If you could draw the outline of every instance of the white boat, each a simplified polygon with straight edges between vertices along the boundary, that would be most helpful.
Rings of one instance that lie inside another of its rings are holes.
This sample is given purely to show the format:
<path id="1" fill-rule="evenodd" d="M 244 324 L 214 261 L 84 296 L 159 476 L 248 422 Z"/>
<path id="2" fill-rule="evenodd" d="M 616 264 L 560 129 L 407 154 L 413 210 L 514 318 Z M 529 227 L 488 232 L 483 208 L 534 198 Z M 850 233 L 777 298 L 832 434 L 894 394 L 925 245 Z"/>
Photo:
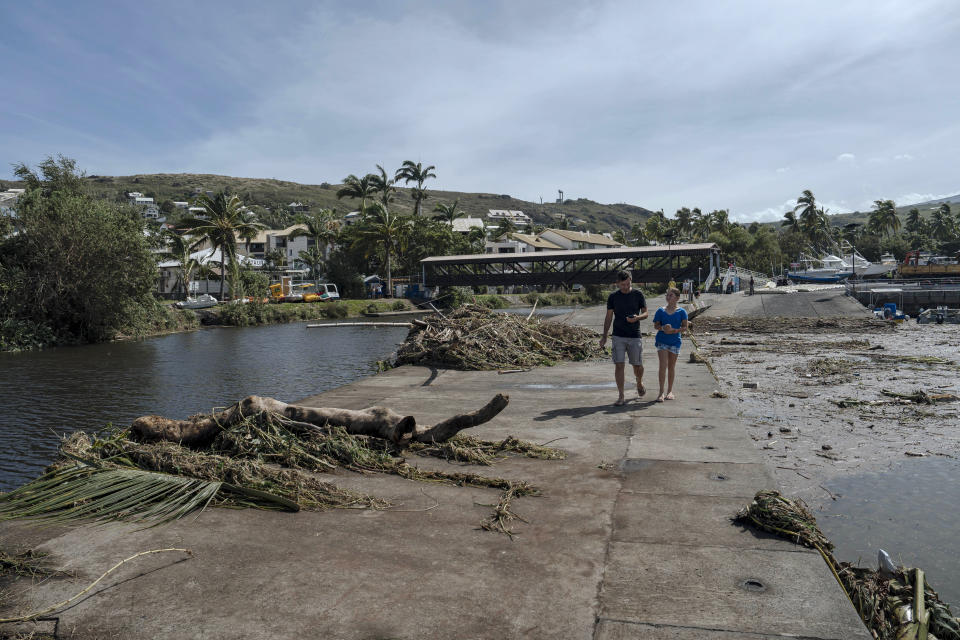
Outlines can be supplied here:
<path id="1" fill-rule="evenodd" d="M 842 282 L 853 274 L 853 270 L 849 264 L 841 258 L 832 254 L 828 254 L 818 259 L 802 253 L 800 260 L 796 263 L 791 263 L 791 268 L 787 273 L 787 277 L 796 282 L 833 283 Z"/>
<path id="2" fill-rule="evenodd" d="M 851 255 L 851 259 L 844 261 L 848 263 L 852 260 L 854 267 L 854 277 L 861 278 L 871 278 L 882 277 L 895 270 L 898 266 L 896 259 L 892 254 L 882 254 L 879 263 L 873 263 L 867 260 L 858 252 L 854 251 Z"/>
<path id="3" fill-rule="evenodd" d="M 199 309 L 208 308 L 218 305 L 218 299 L 208 294 L 201 294 L 200 296 L 194 297 L 187 297 L 186 300 L 175 303 L 175 307 L 182 309 Z"/>

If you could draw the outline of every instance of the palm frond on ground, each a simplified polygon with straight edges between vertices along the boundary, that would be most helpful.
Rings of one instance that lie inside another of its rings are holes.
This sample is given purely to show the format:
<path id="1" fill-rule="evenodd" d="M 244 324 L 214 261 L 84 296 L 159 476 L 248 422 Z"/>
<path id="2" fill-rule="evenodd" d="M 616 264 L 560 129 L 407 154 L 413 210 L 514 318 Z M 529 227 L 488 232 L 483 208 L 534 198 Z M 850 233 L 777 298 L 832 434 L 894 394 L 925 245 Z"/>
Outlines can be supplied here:
<path id="1" fill-rule="evenodd" d="M 83 521 L 105 521 L 125 520 L 156 525 L 166 523 L 203 510 L 210 502 L 221 488 L 222 482 L 197 479 L 134 469 L 103 468 L 79 463 L 73 466 L 58 468 L 19 489 L 0 497 L 0 519 L 35 519 L 61 524 Z"/>

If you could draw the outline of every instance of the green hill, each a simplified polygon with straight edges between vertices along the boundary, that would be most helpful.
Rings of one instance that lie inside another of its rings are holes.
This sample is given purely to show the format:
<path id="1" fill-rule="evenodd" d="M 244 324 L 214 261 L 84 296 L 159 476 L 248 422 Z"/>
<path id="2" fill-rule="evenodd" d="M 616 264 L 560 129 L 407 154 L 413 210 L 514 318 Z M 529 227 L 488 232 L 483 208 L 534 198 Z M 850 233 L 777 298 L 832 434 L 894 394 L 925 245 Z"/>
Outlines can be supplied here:
<path id="1" fill-rule="evenodd" d="M 138 191 L 160 203 L 165 200 L 190 201 L 199 193 L 222 190 L 239 195 L 245 204 L 262 206 L 274 209 L 279 205 L 286 206 L 293 202 L 310 205 L 311 209 L 334 208 L 344 214 L 357 208 L 359 202 L 349 199 L 338 200 L 335 193 L 343 185 L 324 183 L 315 185 L 270 179 L 243 178 L 206 174 L 142 174 L 129 176 L 87 176 L 86 180 L 93 195 L 111 200 L 126 201 L 126 192 Z M 459 198 L 459 208 L 474 217 L 485 217 L 490 209 L 520 210 L 530 216 L 537 224 L 552 225 L 565 214 L 573 227 L 598 232 L 625 229 L 648 218 L 652 212 L 642 207 L 626 204 L 602 204 L 586 199 L 567 200 L 563 203 L 533 203 L 503 194 L 457 192 L 431 189 L 429 181 L 425 186 L 429 196 L 423 205 L 424 213 L 430 215 L 438 202 L 448 204 Z M 413 213 L 414 203 L 408 188 L 399 188 L 394 209 Z"/>

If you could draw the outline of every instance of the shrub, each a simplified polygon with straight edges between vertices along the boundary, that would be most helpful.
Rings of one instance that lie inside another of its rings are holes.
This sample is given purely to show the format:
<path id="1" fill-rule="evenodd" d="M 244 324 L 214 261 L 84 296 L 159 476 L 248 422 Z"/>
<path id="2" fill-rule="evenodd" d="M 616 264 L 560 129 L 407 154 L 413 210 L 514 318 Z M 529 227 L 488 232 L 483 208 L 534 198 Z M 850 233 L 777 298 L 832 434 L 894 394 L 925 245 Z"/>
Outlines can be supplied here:
<path id="1" fill-rule="evenodd" d="M 334 319 L 345 318 L 349 313 L 349 308 L 347 304 L 339 302 L 334 302 L 330 303 L 326 303 L 321 310 L 324 317 Z"/>
<path id="2" fill-rule="evenodd" d="M 440 298 L 445 306 L 452 308 L 459 307 L 470 302 L 473 297 L 472 289 L 468 287 L 449 287 L 441 290 Z"/>
<path id="3" fill-rule="evenodd" d="M 406 302 L 402 300 L 397 300 L 392 303 L 391 308 L 394 311 L 402 311 L 407 310 L 408 306 Z"/>

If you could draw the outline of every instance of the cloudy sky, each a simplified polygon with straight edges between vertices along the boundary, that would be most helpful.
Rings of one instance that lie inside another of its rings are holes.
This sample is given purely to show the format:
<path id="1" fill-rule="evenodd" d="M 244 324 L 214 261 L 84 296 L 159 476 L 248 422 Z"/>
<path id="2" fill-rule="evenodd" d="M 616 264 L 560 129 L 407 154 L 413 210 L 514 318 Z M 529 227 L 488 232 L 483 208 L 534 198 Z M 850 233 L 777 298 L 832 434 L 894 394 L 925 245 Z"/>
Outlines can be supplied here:
<path id="1" fill-rule="evenodd" d="M 332 182 L 411 159 L 438 166 L 434 188 L 504 193 L 531 201 L 552 200 L 561 188 L 567 197 L 630 203 L 671 213 L 678 207 L 729 208 L 734 220 L 775 219 L 807 187 L 834 212 L 865 208 L 876 198 L 893 198 L 899 205 L 960 192 L 955 159 L 960 143 L 960 4 L 950 0 L 701 2 L 480 0 L 309 2 L 216 1 L 114 2 L 1 2 L 0 178 L 10 178 L 12 162 L 35 164 L 51 153 L 72 157 L 90 174 L 185 172 L 276 178 L 311 183 Z"/>

